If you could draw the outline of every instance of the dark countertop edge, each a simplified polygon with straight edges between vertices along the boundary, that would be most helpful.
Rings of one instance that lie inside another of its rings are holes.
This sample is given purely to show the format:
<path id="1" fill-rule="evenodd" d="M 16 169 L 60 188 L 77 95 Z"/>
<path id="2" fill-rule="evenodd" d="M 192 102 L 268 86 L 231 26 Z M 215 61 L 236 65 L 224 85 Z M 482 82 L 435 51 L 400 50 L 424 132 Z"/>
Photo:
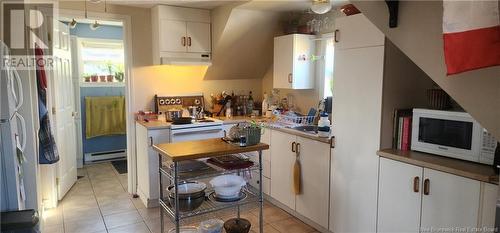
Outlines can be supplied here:
<path id="1" fill-rule="evenodd" d="M 377 151 L 377 155 L 386 158 L 410 164 L 439 171 L 488 183 L 498 185 L 499 183 L 498 177 L 491 166 L 483 164 L 450 158 L 416 151 L 402 151 L 394 149 L 384 149 Z M 481 172 L 477 172 L 473 170 L 481 170 Z"/>

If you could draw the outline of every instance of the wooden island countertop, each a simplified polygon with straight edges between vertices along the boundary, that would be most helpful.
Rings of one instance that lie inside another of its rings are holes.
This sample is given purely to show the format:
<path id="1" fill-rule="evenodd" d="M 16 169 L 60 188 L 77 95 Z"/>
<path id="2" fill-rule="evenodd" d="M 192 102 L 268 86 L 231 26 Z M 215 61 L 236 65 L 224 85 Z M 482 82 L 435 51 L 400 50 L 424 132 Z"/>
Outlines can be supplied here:
<path id="1" fill-rule="evenodd" d="M 242 147 L 228 143 L 219 138 L 214 139 L 210 139 L 172 143 L 168 143 L 153 145 L 153 147 L 156 151 L 162 155 L 170 158 L 174 162 L 196 159 L 216 157 L 219 156 L 240 153 L 251 152 L 269 149 L 269 145 L 262 143 L 255 145 L 250 146 Z"/>

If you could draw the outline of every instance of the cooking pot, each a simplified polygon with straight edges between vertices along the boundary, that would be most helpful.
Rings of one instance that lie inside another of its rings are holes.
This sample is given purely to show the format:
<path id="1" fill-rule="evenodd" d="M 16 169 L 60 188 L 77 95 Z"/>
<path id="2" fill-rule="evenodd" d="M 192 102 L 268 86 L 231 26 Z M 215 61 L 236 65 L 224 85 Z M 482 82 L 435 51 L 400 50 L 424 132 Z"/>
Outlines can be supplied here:
<path id="1" fill-rule="evenodd" d="M 167 111 L 166 110 L 165 115 L 166 121 L 172 122 L 175 119 L 182 117 L 182 110 L 174 109 L 172 109 Z"/>
<path id="2" fill-rule="evenodd" d="M 234 218 L 227 220 L 224 224 L 224 228 L 226 232 L 227 233 L 247 233 L 250 231 L 251 225 L 250 221 L 246 220 L 248 219 L 240 218 Z"/>

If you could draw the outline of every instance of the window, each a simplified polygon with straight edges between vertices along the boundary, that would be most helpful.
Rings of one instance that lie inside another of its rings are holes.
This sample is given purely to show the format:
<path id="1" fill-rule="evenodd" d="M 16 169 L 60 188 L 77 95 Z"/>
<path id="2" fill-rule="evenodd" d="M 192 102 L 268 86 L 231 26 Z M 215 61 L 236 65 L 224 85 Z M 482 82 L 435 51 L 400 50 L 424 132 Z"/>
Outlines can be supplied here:
<path id="1" fill-rule="evenodd" d="M 328 39 L 323 41 L 324 47 L 324 67 L 323 71 L 324 81 L 323 98 L 330 97 L 328 96 L 333 96 L 334 80 L 333 81 L 334 71 L 334 40 L 331 38 Z"/>
<path id="2" fill-rule="evenodd" d="M 106 75 L 113 75 L 118 82 L 123 82 L 124 66 L 124 49 L 123 42 L 118 40 L 100 40 L 90 39 L 88 40 L 82 40 L 81 45 L 81 59 L 83 75 L 85 77 L 95 75 L 99 76 Z"/>

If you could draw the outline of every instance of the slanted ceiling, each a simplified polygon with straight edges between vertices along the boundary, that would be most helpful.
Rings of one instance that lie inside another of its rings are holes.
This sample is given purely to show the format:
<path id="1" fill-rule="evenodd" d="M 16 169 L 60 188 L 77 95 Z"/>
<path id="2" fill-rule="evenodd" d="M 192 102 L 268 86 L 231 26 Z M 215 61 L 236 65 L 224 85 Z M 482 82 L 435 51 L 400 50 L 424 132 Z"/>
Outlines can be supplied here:
<path id="1" fill-rule="evenodd" d="M 206 80 L 226 79 L 261 79 L 272 64 L 273 56 L 273 38 L 279 30 L 281 26 L 280 21 L 282 13 L 247 9 L 240 7 L 245 4 L 243 3 L 218 7 L 212 10 L 212 64 L 207 71 L 205 77 Z"/>
<path id="2" fill-rule="evenodd" d="M 500 66 L 485 68 L 446 77 L 446 68 L 444 62 L 442 31 L 442 16 L 443 6 L 442 1 L 400 1 L 398 25 L 396 28 L 389 28 L 389 15 L 385 1 L 373 1 L 353 0 L 352 3 L 373 23 L 404 53 L 421 69 L 431 78 L 484 127 L 498 139 L 500 139 Z"/>

